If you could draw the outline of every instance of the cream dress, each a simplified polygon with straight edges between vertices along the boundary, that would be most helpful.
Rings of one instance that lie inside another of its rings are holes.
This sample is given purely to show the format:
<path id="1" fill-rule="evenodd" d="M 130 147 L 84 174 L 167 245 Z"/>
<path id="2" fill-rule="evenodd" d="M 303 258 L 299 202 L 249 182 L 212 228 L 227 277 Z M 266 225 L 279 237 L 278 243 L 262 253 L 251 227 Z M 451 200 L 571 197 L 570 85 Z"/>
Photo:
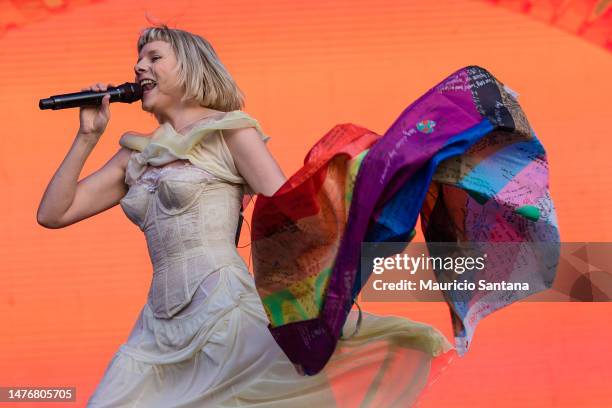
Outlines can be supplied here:
<path id="1" fill-rule="evenodd" d="M 113 356 L 88 403 L 88 407 L 176 408 L 201 407 L 365 407 L 410 406 L 450 358 L 452 347 L 441 333 L 430 326 L 394 316 L 385 317 L 364 313 L 359 332 L 347 340 L 341 340 L 331 360 L 322 372 L 314 376 L 300 376 L 267 329 L 268 320 L 247 267 L 237 251 L 234 241 L 243 194 L 253 192 L 238 172 L 223 137 L 222 129 L 255 127 L 264 142 L 268 140 L 257 121 L 242 111 L 232 111 L 218 117 L 201 121 L 185 135 L 178 134 L 169 124 L 163 124 L 149 137 L 127 134 L 122 137 L 120 144 L 133 150 L 127 167 L 125 180 L 130 190 L 119 203 L 127 217 L 143 231 L 146 239 L 153 272 L 147 299 L 128 338 Z M 351 311 L 343 333 L 352 333 L 357 321 L 357 313 Z"/>

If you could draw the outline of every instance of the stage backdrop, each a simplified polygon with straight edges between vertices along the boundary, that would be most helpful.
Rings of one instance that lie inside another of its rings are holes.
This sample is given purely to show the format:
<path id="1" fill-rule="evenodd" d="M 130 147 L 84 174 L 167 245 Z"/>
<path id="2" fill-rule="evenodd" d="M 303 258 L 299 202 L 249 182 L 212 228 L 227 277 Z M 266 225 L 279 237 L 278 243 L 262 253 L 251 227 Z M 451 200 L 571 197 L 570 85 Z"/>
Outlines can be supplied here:
<path id="1" fill-rule="evenodd" d="M 612 55 L 600 30 L 587 38 L 569 30 L 491 2 L 481 1 L 254 1 L 9 1 L 0 1 L 0 187 L 0 317 L 0 386 L 77 386 L 78 406 L 83 406 L 119 345 L 124 342 L 146 298 L 151 271 L 143 235 L 125 216 L 119 206 L 65 229 L 47 230 L 36 223 L 36 211 L 45 187 L 69 149 L 78 128 L 78 110 L 39 111 L 38 100 L 57 93 L 75 92 L 98 80 L 118 84 L 133 80 L 137 35 L 150 19 L 201 34 L 211 42 L 247 96 L 245 111 L 257 119 L 271 139 L 268 146 L 288 176 L 298 169 L 309 147 L 337 123 L 352 122 L 382 134 L 406 106 L 452 72 L 466 65 L 481 65 L 518 93 L 520 102 L 547 151 L 551 169 L 551 190 L 557 209 L 562 241 L 612 241 L 612 169 L 610 132 Z M 422 407 L 609 407 L 612 331 L 609 326 L 611 304 L 520 303 L 493 314 L 480 324 L 469 354 L 452 365 L 424 397 Z M 110 125 L 82 170 L 82 178 L 101 167 L 118 148 L 119 135 L 128 130 L 150 132 L 157 123 L 136 104 L 112 104 Z M 395 314 L 434 324 L 451 337 L 449 313 L 443 303 L 369 303 L 362 306 L 370 312 Z M 243 224 L 241 247 L 249 243 L 249 225 Z M 248 262 L 248 245 L 240 251 Z"/>

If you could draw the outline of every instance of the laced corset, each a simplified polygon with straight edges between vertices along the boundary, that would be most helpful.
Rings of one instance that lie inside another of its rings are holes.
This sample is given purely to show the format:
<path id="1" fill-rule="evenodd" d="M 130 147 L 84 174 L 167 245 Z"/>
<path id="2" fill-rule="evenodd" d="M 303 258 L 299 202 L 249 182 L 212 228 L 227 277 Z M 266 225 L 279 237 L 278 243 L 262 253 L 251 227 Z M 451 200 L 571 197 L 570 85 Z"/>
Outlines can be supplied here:
<path id="1" fill-rule="evenodd" d="M 153 268 L 153 276 L 148 301 L 155 316 L 161 318 L 170 318 L 186 306 L 191 300 L 198 286 L 208 275 L 226 265 L 245 265 L 235 246 L 235 235 L 242 196 L 242 186 L 220 180 L 210 173 L 184 160 L 177 160 L 161 167 L 150 166 L 130 187 L 120 204 L 126 216 L 144 232 Z"/>

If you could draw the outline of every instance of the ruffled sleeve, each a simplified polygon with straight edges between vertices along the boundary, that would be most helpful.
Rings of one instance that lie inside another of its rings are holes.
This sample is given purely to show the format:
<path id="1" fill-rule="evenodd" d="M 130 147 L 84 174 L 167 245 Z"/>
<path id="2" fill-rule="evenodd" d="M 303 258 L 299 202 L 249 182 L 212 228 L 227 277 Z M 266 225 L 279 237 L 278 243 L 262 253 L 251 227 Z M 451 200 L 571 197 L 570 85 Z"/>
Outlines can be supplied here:
<path id="1" fill-rule="evenodd" d="M 239 173 L 232 156 L 225 142 L 222 130 L 254 127 L 265 143 L 271 138 L 264 133 L 258 121 L 242 111 L 237 110 L 229 112 L 220 118 L 197 125 L 185 135 L 178 134 L 169 123 L 162 124 L 150 137 L 146 137 L 128 133 L 123 135 L 119 142 L 121 146 L 140 152 L 133 155 L 128 164 L 126 171 L 126 183 L 131 185 L 145 170 L 147 165 L 160 166 L 178 159 L 187 159 L 194 165 L 208 171 L 218 178 L 231 183 L 243 184 L 247 194 L 256 194 L 253 190 Z"/>

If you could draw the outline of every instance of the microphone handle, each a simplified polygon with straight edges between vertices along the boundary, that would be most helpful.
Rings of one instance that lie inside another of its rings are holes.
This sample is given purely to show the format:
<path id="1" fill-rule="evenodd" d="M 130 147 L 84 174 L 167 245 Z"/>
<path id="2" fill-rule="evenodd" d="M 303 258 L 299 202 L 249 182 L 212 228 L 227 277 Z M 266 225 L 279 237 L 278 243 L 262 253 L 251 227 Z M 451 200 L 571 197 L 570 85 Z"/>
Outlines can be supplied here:
<path id="1" fill-rule="evenodd" d="M 142 95 L 142 89 L 139 84 L 127 82 L 119 86 L 108 88 L 107 91 L 84 91 L 66 94 L 55 95 L 48 98 L 40 99 L 39 106 L 40 110 L 51 109 L 55 110 L 69 108 L 85 106 L 97 106 L 101 105 L 104 96 L 110 93 L 110 98 L 109 102 L 118 102 L 131 103 L 141 99 Z"/>

